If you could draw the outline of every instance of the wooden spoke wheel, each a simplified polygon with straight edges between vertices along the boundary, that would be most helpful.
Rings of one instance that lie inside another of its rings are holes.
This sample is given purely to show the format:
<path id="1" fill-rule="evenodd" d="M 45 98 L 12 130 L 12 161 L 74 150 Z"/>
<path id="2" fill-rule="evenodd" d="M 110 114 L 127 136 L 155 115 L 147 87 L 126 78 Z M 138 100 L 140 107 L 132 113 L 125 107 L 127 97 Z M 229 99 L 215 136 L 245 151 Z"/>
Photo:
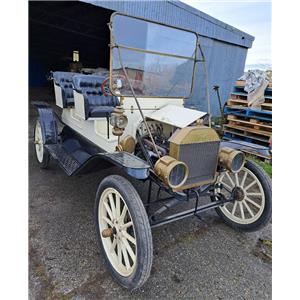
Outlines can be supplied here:
<path id="1" fill-rule="evenodd" d="M 49 164 L 50 156 L 50 155 L 48 151 L 44 146 L 43 134 L 42 133 L 42 128 L 39 120 L 37 120 L 35 125 L 34 134 L 34 142 L 35 148 L 36 158 L 41 168 L 47 168 Z"/>
<path id="2" fill-rule="evenodd" d="M 134 289 L 141 286 L 149 277 L 152 264 L 152 258 L 153 254 L 152 245 L 152 236 L 147 214 L 143 204 L 138 194 L 132 185 L 123 177 L 116 175 L 112 175 L 104 179 L 101 183 L 98 189 L 95 206 L 96 228 L 99 244 L 104 254 L 106 264 L 111 274 L 120 284 L 129 289 Z"/>
<path id="3" fill-rule="evenodd" d="M 223 188 L 216 191 L 218 192 L 222 192 L 228 199 L 233 193 L 235 201 L 226 203 L 226 204 L 220 207 L 216 208 L 216 210 L 225 223 L 236 229 L 248 231 L 254 231 L 262 227 L 267 224 L 271 216 L 271 205 L 272 197 L 270 180 L 267 174 L 257 165 L 251 161 L 247 161 L 244 167 L 237 173 L 233 174 L 228 171 L 219 175 L 218 182 L 222 184 Z"/>

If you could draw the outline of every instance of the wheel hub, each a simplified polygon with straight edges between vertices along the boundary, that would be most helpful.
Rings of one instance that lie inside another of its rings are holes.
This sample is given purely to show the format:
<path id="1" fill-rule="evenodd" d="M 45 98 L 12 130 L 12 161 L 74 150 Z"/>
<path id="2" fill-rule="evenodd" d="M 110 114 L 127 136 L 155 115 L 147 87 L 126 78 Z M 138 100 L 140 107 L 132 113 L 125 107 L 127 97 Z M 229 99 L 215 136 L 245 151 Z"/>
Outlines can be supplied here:
<path id="1" fill-rule="evenodd" d="M 245 193 L 243 189 L 237 186 L 232 190 L 232 197 L 234 201 L 243 201 L 244 197 L 245 197 Z"/>
<path id="2" fill-rule="evenodd" d="M 108 228 L 104 229 L 101 233 L 104 238 L 107 238 L 112 236 L 117 233 L 116 232 L 115 228 Z"/>
<path id="3" fill-rule="evenodd" d="M 114 220 L 113 223 L 114 226 L 109 228 L 104 229 L 101 233 L 104 238 L 115 236 L 118 240 L 119 239 L 122 237 L 122 233 L 123 229 L 119 224 L 118 221 Z"/>

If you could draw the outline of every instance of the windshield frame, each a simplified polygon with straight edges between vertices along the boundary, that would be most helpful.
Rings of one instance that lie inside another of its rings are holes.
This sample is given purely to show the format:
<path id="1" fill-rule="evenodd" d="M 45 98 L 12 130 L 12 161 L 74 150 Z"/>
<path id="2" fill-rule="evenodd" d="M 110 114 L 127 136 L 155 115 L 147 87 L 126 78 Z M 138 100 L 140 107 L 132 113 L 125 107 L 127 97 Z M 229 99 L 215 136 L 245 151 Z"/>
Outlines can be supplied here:
<path id="1" fill-rule="evenodd" d="M 193 89 L 196 65 L 198 61 L 197 57 L 199 40 L 199 36 L 196 32 L 178 27 L 151 20 L 142 17 L 138 17 L 118 12 L 115 12 L 111 14 L 109 26 L 110 34 L 110 45 L 109 43 L 110 50 L 109 73 L 109 88 L 111 92 L 114 96 L 121 97 L 134 97 L 134 95 L 124 95 L 115 93 L 115 91 L 112 87 L 112 76 L 113 68 L 112 70 L 113 60 L 113 49 L 118 47 L 121 49 L 131 50 L 143 53 L 147 53 L 159 55 L 163 56 L 172 57 L 191 60 L 193 61 L 191 84 L 190 90 L 188 96 L 182 97 L 184 96 L 176 96 L 178 97 L 170 96 L 162 96 L 140 95 L 136 96 L 139 98 L 155 98 L 178 99 L 183 99 L 185 100 L 191 97 Z M 114 39 L 113 30 L 113 18 L 117 15 L 124 16 L 130 18 L 136 19 L 155 24 L 175 29 L 182 31 L 189 32 L 195 35 L 196 39 L 195 48 L 195 55 L 192 57 L 178 55 L 161 52 L 130 47 L 116 43 Z"/>

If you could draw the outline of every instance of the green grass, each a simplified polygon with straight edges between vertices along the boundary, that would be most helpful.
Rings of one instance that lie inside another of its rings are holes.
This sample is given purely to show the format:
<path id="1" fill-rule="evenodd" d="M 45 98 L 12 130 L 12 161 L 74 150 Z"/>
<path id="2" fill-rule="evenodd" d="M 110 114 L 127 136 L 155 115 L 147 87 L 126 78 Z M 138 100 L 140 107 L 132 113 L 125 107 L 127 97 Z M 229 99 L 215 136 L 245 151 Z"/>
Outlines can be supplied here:
<path id="1" fill-rule="evenodd" d="M 269 163 L 259 160 L 255 158 L 251 157 L 250 159 L 262 167 L 266 173 L 270 176 L 271 179 L 272 177 L 272 165 Z"/>

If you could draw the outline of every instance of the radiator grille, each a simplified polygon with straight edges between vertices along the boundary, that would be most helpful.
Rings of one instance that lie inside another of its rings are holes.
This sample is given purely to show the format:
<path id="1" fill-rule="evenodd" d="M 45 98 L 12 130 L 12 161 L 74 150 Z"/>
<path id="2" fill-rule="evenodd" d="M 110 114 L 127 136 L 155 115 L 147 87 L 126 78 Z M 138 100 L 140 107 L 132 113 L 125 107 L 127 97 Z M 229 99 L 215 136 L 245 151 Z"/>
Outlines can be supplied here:
<path id="1" fill-rule="evenodd" d="M 189 126 L 176 131 L 170 138 L 170 156 L 175 158 L 180 161 L 186 163 L 189 169 L 189 176 L 184 185 L 180 187 L 180 190 L 196 187 L 204 184 L 214 182 L 218 160 L 218 156 L 220 140 L 216 131 L 211 128 L 203 126 Z"/>
<path id="2" fill-rule="evenodd" d="M 194 185 L 201 185 L 201 182 L 212 181 L 214 180 L 217 165 L 219 148 L 219 141 L 212 142 L 207 142 L 191 144 L 179 145 L 179 153 L 178 160 L 182 161 L 186 163 L 189 169 L 189 176 L 184 186 Z"/>

